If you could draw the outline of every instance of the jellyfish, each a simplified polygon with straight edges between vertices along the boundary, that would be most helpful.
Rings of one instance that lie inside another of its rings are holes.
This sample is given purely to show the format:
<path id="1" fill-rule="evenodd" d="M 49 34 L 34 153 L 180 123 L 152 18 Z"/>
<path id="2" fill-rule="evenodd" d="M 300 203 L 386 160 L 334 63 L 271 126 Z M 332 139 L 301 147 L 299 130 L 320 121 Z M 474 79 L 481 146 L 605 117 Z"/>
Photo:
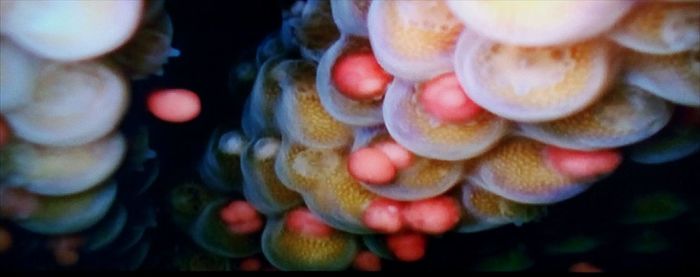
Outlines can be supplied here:
<path id="1" fill-rule="evenodd" d="M 413 81 L 422 81 L 451 70 L 454 50 L 459 34 L 463 31 L 463 26 L 442 1 L 372 1 L 368 14 L 369 39 L 378 61 L 386 71 L 398 78 Z"/>
<path id="2" fill-rule="evenodd" d="M 700 45 L 700 5 L 696 3 L 653 3 L 649 2 L 641 4 L 627 15 L 609 35 L 612 40 L 625 47 L 647 54 L 660 54 L 665 55 L 687 51 Z"/>
<path id="3" fill-rule="evenodd" d="M 468 234 L 486 231 L 501 227 L 506 225 L 508 223 L 501 223 L 484 221 L 470 215 L 467 211 L 463 211 L 462 219 L 457 226 L 453 232 L 463 234 Z"/>
<path id="4" fill-rule="evenodd" d="M 44 61 L 27 52 L 19 47 L 9 40 L 2 38 L 0 40 L 0 55 L 3 59 L 0 59 L 0 111 L 4 112 L 16 109 L 31 102 L 32 100 L 32 93 L 41 68 Z"/>
<path id="5" fill-rule="evenodd" d="M 283 136 L 305 145 L 318 148 L 335 148 L 347 145 L 352 141 L 352 127 L 336 120 L 326 111 L 320 101 L 318 92 L 316 88 L 316 64 L 306 60 L 288 60 L 280 63 L 274 70 L 280 81 L 282 92 L 277 105 L 275 116 L 278 127 Z"/>
<path id="6" fill-rule="evenodd" d="M 630 53 L 626 61 L 623 77 L 626 81 L 643 89 L 659 97 L 679 105 L 694 107 L 700 107 L 700 44 L 696 49 L 676 54 L 666 55 L 650 55 L 638 53 Z"/>
<path id="7" fill-rule="evenodd" d="M 38 196 L 38 208 L 27 217 L 16 220 L 17 225 L 25 229 L 36 233 L 49 235 L 66 234 L 79 232 L 88 228 L 96 224 L 106 215 L 115 199 L 117 191 L 117 184 L 114 182 L 106 182 L 104 184 L 80 193 L 64 196 Z"/>
<path id="8" fill-rule="evenodd" d="M 366 37 L 368 36 L 367 16 L 371 0 L 352 0 L 348 1 L 344 0 L 331 0 L 331 10 L 334 22 L 341 33 Z"/>
<path id="9" fill-rule="evenodd" d="M 256 50 L 257 74 L 254 87 L 243 108 L 242 133 L 215 133 L 200 168 L 201 177 L 210 187 L 223 193 L 235 193 L 240 183 L 245 201 L 214 195 L 198 186 L 182 186 L 171 198 L 175 223 L 191 235 L 197 245 L 214 254 L 235 259 L 233 268 L 256 270 L 263 268 L 258 251 L 274 266 L 283 270 L 380 270 L 382 258 L 414 263 L 427 255 L 429 238 L 450 232 L 474 233 L 512 224 L 518 226 L 541 218 L 549 205 L 573 198 L 616 170 L 622 162 L 622 146 L 632 158 L 640 155 L 681 156 L 695 151 L 695 119 L 672 121 L 672 114 L 683 114 L 675 104 L 697 107 L 695 34 L 690 33 L 696 11 L 673 11 L 681 17 L 667 21 L 669 32 L 653 42 L 668 42 L 662 53 L 634 48 L 616 38 L 645 9 L 656 4 L 620 0 L 559 2 L 545 1 L 308 1 L 298 1 L 283 16 L 282 28 L 265 39 Z M 534 263 L 522 244 L 477 259 L 471 269 L 510 271 L 529 269 Z M 599 238 L 582 235 L 544 246 L 551 253 L 581 253 L 600 246 Z M 683 213 L 686 207 L 663 197 L 632 206 L 632 211 L 645 211 L 645 206 L 660 206 L 659 214 L 648 213 L 663 220 Z M 640 152 L 635 148 L 667 131 L 678 137 Z M 675 3 L 658 10 L 662 13 L 686 4 Z M 262 225 L 263 213 L 267 221 L 260 238 L 258 232 Z M 658 150 L 675 143 L 683 147 Z M 230 268 L 232 263 L 220 262 L 215 265 Z"/>
<path id="10" fill-rule="evenodd" d="M 498 147 L 481 157 L 479 162 L 467 178 L 474 185 L 512 201 L 527 204 L 548 204 L 558 202 L 575 196 L 586 190 L 593 181 L 614 171 L 621 162 L 621 157 L 618 151 L 611 149 L 607 149 L 592 151 L 579 151 L 546 145 L 532 140 L 520 137 L 511 137 Z"/>
<path id="11" fill-rule="evenodd" d="M 623 83 L 619 83 L 611 88 L 601 99 L 583 111 L 562 119 L 540 123 L 525 123 L 519 124 L 519 130 L 523 135 L 545 143 L 572 149 L 586 150 L 612 148 L 633 144 L 646 139 L 657 133 L 670 121 L 673 109 L 672 105 L 636 86 Z"/>
<path id="12" fill-rule="evenodd" d="M 462 35 L 459 40 L 454 60 L 457 77 L 469 98 L 483 108 L 499 116 L 519 122 L 538 122 L 554 120 L 568 116 L 584 109 L 604 94 L 616 69 L 612 60 L 611 52 L 608 42 L 599 39 L 566 46 L 534 47 L 521 47 L 497 43 L 481 37 Z"/>
<path id="13" fill-rule="evenodd" d="M 335 42 L 321 58 L 316 75 L 316 85 L 321 103 L 327 112 L 339 121 L 352 125 L 361 126 L 370 126 L 382 123 L 382 100 L 392 76 L 385 72 L 378 63 L 372 51 L 369 41 L 363 38 L 343 34 L 339 40 Z M 339 1 L 343 2 L 353 2 L 351 1 Z"/>
<path id="14" fill-rule="evenodd" d="M 334 149 L 311 148 L 283 138 L 282 143 L 275 162 L 275 171 L 278 177 L 286 187 L 301 194 L 307 207 L 333 228 L 346 232 L 357 234 L 365 234 L 373 232 L 363 223 L 363 214 L 372 201 L 376 200 L 377 196 L 366 189 L 350 175 L 347 169 L 347 150 Z"/>
<path id="15" fill-rule="evenodd" d="M 476 186 L 472 185 L 468 182 L 463 182 L 461 189 L 462 195 L 461 202 L 469 217 L 476 221 L 491 225 L 502 225 L 511 223 L 520 225 L 538 218 L 543 214 L 544 207 L 537 205 L 531 205 L 519 203 L 507 199 Z"/>
<path id="16" fill-rule="evenodd" d="M 126 154 L 126 142 L 122 135 L 117 133 L 85 145 L 70 147 L 49 147 L 22 142 L 7 146 L 7 151 L 3 150 L 6 157 L 2 172 L 9 185 L 20 187 L 37 194 L 52 196 L 62 196 L 81 192 L 92 188 L 107 180 L 120 166 Z"/>
<path id="17" fill-rule="evenodd" d="M 318 217 L 305 208 L 301 207 L 290 211 L 283 215 L 269 218 L 263 233 L 262 244 L 263 253 L 272 265 L 283 270 L 310 271 L 344 270 L 351 265 L 359 248 L 357 240 L 353 235 L 334 229 L 327 225 Z"/>
<path id="18" fill-rule="evenodd" d="M 259 211 L 265 214 L 279 214 L 304 202 L 299 194 L 289 189 L 280 181 L 275 172 L 275 159 L 281 145 L 281 141 L 273 137 L 262 137 L 260 138 L 251 140 L 246 146 L 241 156 L 241 168 L 244 180 L 243 187 L 243 193 L 246 199 Z"/>
<path id="19" fill-rule="evenodd" d="M 142 22 L 155 20 L 152 9 L 162 11 L 163 1 L 129 1 L 71 2 L 11 1 L 0 3 L 0 66 L 0 80 L 2 123 L 0 184 L 0 212 L 17 226 L 31 233 L 47 237 L 56 262 L 59 266 L 74 266 L 83 259 L 83 253 L 97 253 L 105 259 L 107 247 L 111 250 L 105 260 L 116 259 L 126 268 L 139 267 L 149 251 L 150 243 L 144 238 L 144 230 L 155 223 L 154 215 L 149 222 L 131 227 L 132 213 L 116 201 L 118 185 L 120 198 L 129 194 L 129 187 L 136 185 L 141 193 L 151 182 L 132 178 L 131 174 L 141 168 L 144 155 L 141 143 L 133 145 L 135 150 L 126 167 L 121 167 L 127 155 L 127 140 L 117 129 L 130 101 L 128 83 L 123 74 L 127 65 L 115 65 L 112 54 L 134 37 Z M 168 18 L 163 17 L 159 27 L 170 29 Z M 126 192 L 120 188 L 124 182 L 137 183 L 127 186 Z M 149 170 L 148 177 L 153 178 L 155 170 Z M 116 261 L 99 263 L 117 265 Z M 133 218 L 139 218 L 138 211 Z"/>
<path id="20" fill-rule="evenodd" d="M 279 133 L 275 119 L 275 110 L 279 97 L 282 93 L 282 89 L 279 81 L 273 73 L 277 65 L 284 61 L 283 56 L 278 55 L 269 58 L 260 66 L 250 95 L 245 101 L 241 122 L 243 134 L 248 137 L 254 137 L 262 134 L 273 133 L 271 134 Z"/>
<path id="21" fill-rule="evenodd" d="M 451 188 L 456 184 L 462 173 L 463 166 L 461 161 L 444 161 L 431 159 L 414 154 L 392 139 L 392 138 L 384 129 L 368 128 L 358 130 L 351 154 L 348 159 L 348 169 L 350 174 L 361 183 L 364 188 L 378 195 L 395 200 L 416 200 L 428 198 L 442 194 Z"/>
<path id="22" fill-rule="evenodd" d="M 238 258 L 250 256 L 260 251 L 259 237 L 259 232 L 251 232 L 237 233 L 232 231 L 226 221 L 221 216 L 222 209 L 228 204 L 226 200 L 218 199 L 205 205 L 193 223 L 191 231 L 192 238 L 196 244 L 212 253 L 230 258 Z"/>
<path id="23" fill-rule="evenodd" d="M 241 170 L 240 158 L 244 151 L 247 140 L 239 130 L 218 130 L 212 135 L 208 144 L 207 149 L 198 168 L 199 174 L 206 185 L 215 190 L 224 192 L 239 191 L 242 189 L 243 178 Z"/>
<path id="24" fill-rule="evenodd" d="M 383 108 L 384 119 L 387 130 L 396 141 L 418 155 L 437 160 L 457 161 L 475 157 L 485 152 L 495 145 L 506 133 L 510 125 L 506 120 L 483 110 L 466 96 L 454 73 L 446 73 L 426 82 L 416 84 L 396 79 L 390 86 L 384 101 Z"/>
<path id="25" fill-rule="evenodd" d="M 13 40 L 22 47 L 39 56 L 53 60 L 68 61 L 86 60 L 100 56 L 112 51 L 123 45 L 136 31 L 140 22 L 144 4 L 142 0 L 128 1 L 29 1 L 17 1 L 11 0 L 3 4 L 0 32 Z"/>
<path id="26" fill-rule="evenodd" d="M 110 65 L 96 61 L 86 61 L 77 63 L 50 63 L 43 67 L 39 73 L 35 87 L 31 94 L 32 102 L 19 109 L 4 113 L 16 136 L 25 140 L 38 144 L 64 147 L 85 144 L 96 140 L 106 135 L 116 128 L 127 109 L 129 98 L 129 92 L 127 84 L 119 71 Z"/>
<path id="27" fill-rule="evenodd" d="M 629 12 L 634 5 L 633 1 L 618 0 L 606 1 L 585 0 L 581 1 L 559 1 L 537 0 L 524 1 L 512 0 L 467 1 L 449 0 L 445 3 L 457 18 L 480 35 L 504 44 L 524 46 L 543 46 L 569 44 L 583 41 L 602 34 L 610 29 L 623 17 Z"/>
<path id="28" fill-rule="evenodd" d="M 129 41 L 122 47 L 110 54 L 109 58 L 121 67 L 127 76 L 134 80 L 139 80 L 144 79 L 152 74 L 159 75 L 163 75 L 163 66 L 167 63 L 169 58 L 176 57 L 180 55 L 179 51 L 171 46 L 173 34 L 173 29 L 170 17 L 166 12 L 161 11 L 150 20 L 144 19 L 142 25 Z"/>
<path id="29" fill-rule="evenodd" d="M 664 130 L 649 139 L 633 145 L 627 149 L 629 159 L 635 162 L 643 164 L 658 164 L 670 162 L 682 159 L 692 155 L 700 150 L 700 126 L 694 126 L 680 123 L 682 124 L 673 124 Z"/>
<path id="30" fill-rule="evenodd" d="M 283 24 L 288 26 L 292 36 L 291 40 L 297 44 L 302 57 L 314 61 L 319 61 L 322 55 L 333 42 L 338 39 L 339 35 L 338 29 L 334 23 L 332 14 L 330 1 L 320 0 L 308 0 L 303 2 L 301 10 L 299 14 L 285 20 Z"/>

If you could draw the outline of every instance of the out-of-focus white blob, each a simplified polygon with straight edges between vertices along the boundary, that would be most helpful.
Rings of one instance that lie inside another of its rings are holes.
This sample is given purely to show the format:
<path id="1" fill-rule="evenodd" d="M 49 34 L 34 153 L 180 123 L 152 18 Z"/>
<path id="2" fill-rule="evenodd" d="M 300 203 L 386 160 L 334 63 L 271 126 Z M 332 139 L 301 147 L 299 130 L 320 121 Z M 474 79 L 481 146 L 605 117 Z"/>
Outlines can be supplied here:
<path id="1" fill-rule="evenodd" d="M 676 4 L 664 3 L 646 3 L 635 9 L 627 16 L 621 22 L 612 32 L 610 36 L 614 41 L 621 45 L 639 52 L 654 54 L 669 54 L 681 52 L 700 46 L 700 2 L 696 3 L 680 3 Z"/>
<path id="2" fill-rule="evenodd" d="M 42 57 L 55 60 L 72 61 L 93 58 L 110 52 L 122 45 L 134 34 L 140 22 L 143 8 L 143 1 L 139 0 L 121 1 L 111 0 L 89 1 L 45 1 L 3 0 L 4 4 L 2 10 L 2 17 L 0 31 L 15 41 L 22 47 Z"/>
<path id="3" fill-rule="evenodd" d="M 383 108 L 384 118 L 387 130 L 396 141 L 411 151 L 419 155 L 433 159 L 454 161 L 475 157 L 485 152 L 495 145 L 507 132 L 509 125 L 507 121 L 490 113 L 483 112 L 475 118 L 466 122 L 453 123 L 441 122 L 432 118 L 422 110 L 418 102 L 419 86 L 413 83 L 401 80 L 395 80 L 389 87 L 384 102 Z"/>
<path id="4" fill-rule="evenodd" d="M 126 142 L 122 135 L 116 134 L 83 146 L 61 148 L 53 147 L 47 147 L 26 143 L 20 143 L 13 145 L 8 145 L 7 158 L 7 164 L 2 165 L 7 168 L 3 170 L 7 183 L 11 185 L 21 187 L 36 194 L 53 196 L 66 195 L 81 192 L 89 189 L 104 181 L 118 169 L 126 153 Z"/>
<path id="5" fill-rule="evenodd" d="M 41 67 L 41 61 L 37 58 L 21 49 L 5 38 L 0 38 L 0 111 L 8 111 L 19 107 L 26 104 L 31 101 L 31 96 L 36 80 L 39 71 Z"/>
<path id="6" fill-rule="evenodd" d="M 589 150 L 618 147 L 635 143 L 648 138 L 658 132 L 668 123 L 671 118 L 673 106 L 658 97 L 654 96 L 635 86 L 621 83 L 615 86 L 600 100 L 581 112 L 559 120 L 535 124 L 519 124 L 520 131 L 523 135 L 545 143 L 565 148 L 583 150 Z"/>
<path id="7" fill-rule="evenodd" d="M 133 79 L 137 80 L 146 78 L 150 74 L 163 75 L 163 65 L 167 63 L 169 58 L 179 56 L 180 52 L 176 49 L 171 47 L 173 33 L 173 29 L 171 20 L 167 13 L 161 13 L 159 17 L 156 17 L 151 21 L 140 27 L 138 31 L 126 45 L 118 50 L 112 55 L 112 59 L 124 70 L 125 74 Z"/>
<path id="8" fill-rule="evenodd" d="M 32 94 L 32 102 L 21 109 L 7 113 L 6 117 L 16 136 L 34 143 L 55 146 L 72 146 L 91 142 L 109 133 L 117 126 L 126 110 L 128 103 L 129 93 L 127 85 L 124 79 L 118 71 L 108 65 L 95 61 L 87 61 L 78 63 L 54 63 L 46 65 L 39 74 L 37 83 Z"/>
<path id="9" fill-rule="evenodd" d="M 625 76 L 626 81 L 669 101 L 682 105 L 700 107 L 700 47 L 693 50 L 673 55 L 648 55 L 637 53 L 631 53 L 626 57 Z"/>
<path id="10" fill-rule="evenodd" d="M 594 0 L 561 1 L 543 0 L 498 0 L 478 1 L 446 0 L 447 4 L 455 15 L 469 27 L 481 35 L 505 44 L 525 46 L 544 46 L 574 43 L 594 37 L 612 28 L 634 5 L 634 1 L 620 0 L 608 0 L 604 1 Z"/>
<path id="11" fill-rule="evenodd" d="M 320 61 L 316 77 L 316 85 L 321 103 L 329 114 L 339 121 L 348 124 L 359 126 L 371 126 L 383 123 L 382 112 L 382 101 L 378 100 L 372 101 L 360 101 L 349 98 L 339 91 L 333 82 L 333 68 L 341 55 L 348 53 L 367 51 L 372 51 L 366 40 L 350 36 L 342 35 L 340 39 L 333 44 L 323 56 Z M 350 1 L 339 1 L 342 2 L 352 2 Z"/>
<path id="12" fill-rule="evenodd" d="M 38 210 L 33 213 L 28 218 L 16 221 L 19 226 L 32 232 L 47 235 L 53 235 L 75 233 L 86 229 L 96 224 L 106 215 L 115 199 L 117 191 L 117 183 L 111 182 L 82 193 L 59 197 L 38 197 L 39 206 Z"/>
<path id="13" fill-rule="evenodd" d="M 455 57 L 455 69 L 458 78 L 467 95 L 480 106 L 493 113 L 515 121 L 534 122 L 547 121 L 565 117 L 584 109 L 603 94 L 614 74 L 609 44 L 601 40 L 594 40 L 564 47 L 544 47 L 528 48 L 502 44 L 469 35 L 460 36 Z"/>
<path id="14" fill-rule="evenodd" d="M 376 57 L 379 62 L 386 71 L 399 78 L 414 81 L 422 81 L 452 70 L 452 59 L 457 39 L 464 28 L 460 21 L 452 15 L 443 1 L 373 1 L 370 7 L 368 15 L 369 38 Z"/>
<path id="15" fill-rule="evenodd" d="M 368 35 L 367 20 L 367 16 L 371 0 L 331 0 L 331 6 L 333 18 L 334 21 L 341 33 L 367 37 Z"/>

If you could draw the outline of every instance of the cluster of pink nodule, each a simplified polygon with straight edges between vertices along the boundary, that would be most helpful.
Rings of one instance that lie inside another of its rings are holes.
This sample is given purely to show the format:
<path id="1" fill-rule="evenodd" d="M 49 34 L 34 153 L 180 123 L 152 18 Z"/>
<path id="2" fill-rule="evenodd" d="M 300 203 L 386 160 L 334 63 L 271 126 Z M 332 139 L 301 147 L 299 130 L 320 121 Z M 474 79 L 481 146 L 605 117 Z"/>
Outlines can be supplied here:
<path id="1" fill-rule="evenodd" d="M 623 159 L 622 147 L 630 147 L 632 160 L 651 163 L 681 158 L 700 148 L 691 138 L 700 132 L 698 125 L 682 118 L 697 117 L 700 104 L 700 31 L 700 3 L 612 1 L 432 1 L 301 0 L 284 13 L 281 30 L 264 41 L 257 52 L 258 74 L 243 112 L 242 129 L 247 145 L 242 151 L 243 191 L 250 204 L 268 217 L 262 236 L 262 251 L 274 267 L 291 270 L 348 268 L 354 259 L 355 268 L 378 269 L 376 256 L 407 261 L 417 261 L 426 254 L 427 237 L 451 231 L 466 233 L 482 231 L 507 224 L 522 224 L 538 217 L 545 206 L 574 197 L 617 169 Z M 316 239 L 291 235 L 280 226 L 295 222 L 299 208 L 316 217 L 313 226 L 323 224 L 333 229 L 313 228 Z M 385 241 L 363 240 L 374 258 L 351 238 L 379 233 Z M 672 132 L 677 129 L 692 130 L 690 136 Z M 673 139 L 660 138 L 657 134 L 670 132 Z M 318 256 L 308 254 L 312 244 Z M 336 249 L 348 249 L 354 254 L 342 253 Z"/>
<path id="2" fill-rule="evenodd" d="M 101 221 L 107 214 L 115 201 L 117 186 L 112 177 L 121 165 L 127 152 L 127 142 L 118 127 L 128 108 L 130 93 L 129 81 L 144 78 L 153 74 L 162 74 L 162 67 L 170 57 L 177 56 L 178 52 L 170 47 L 173 33 L 171 22 L 161 0 L 107 1 L 37 1 L 3 0 L 0 7 L 0 147 L 3 163 L 0 173 L 0 215 L 13 221 L 23 229 L 53 238 L 55 242 L 48 246 L 55 252 L 57 264 L 66 266 L 75 264 L 78 260 L 79 247 L 84 246 L 82 232 Z"/>

